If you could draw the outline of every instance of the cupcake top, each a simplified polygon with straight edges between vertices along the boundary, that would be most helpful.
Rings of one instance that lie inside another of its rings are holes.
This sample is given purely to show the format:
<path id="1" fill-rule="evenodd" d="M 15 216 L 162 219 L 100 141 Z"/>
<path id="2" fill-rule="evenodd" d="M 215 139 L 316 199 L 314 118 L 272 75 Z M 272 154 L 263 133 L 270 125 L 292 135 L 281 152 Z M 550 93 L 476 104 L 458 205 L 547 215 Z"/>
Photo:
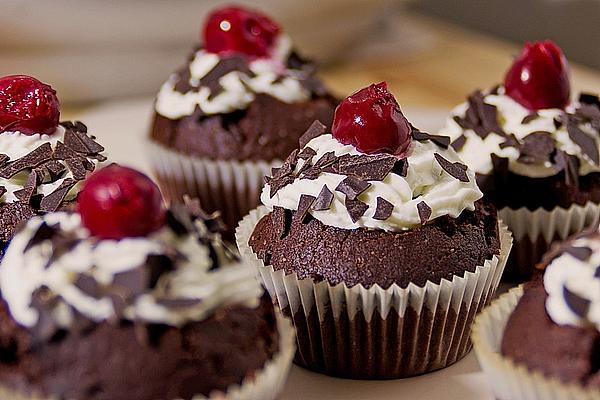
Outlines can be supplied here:
<path id="1" fill-rule="evenodd" d="M 600 101 L 596 95 L 583 94 L 576 100 L 571 100 L 567 62 L 561 50 L 551 41 L 526 44 L 520 56 L 516 58 L 505 78 L 504 84 L 485 91 L 477 91 L 470 95 L 467 102 L 456 107 L 440 133 L 451 137 L 453 146 L 467 165 L 478 174 L 504 176 L 509 172 L 522 176 L 534 178 L 550 177 L 563 173 L 567 183 L 576 184 L 577 177 L 600 171 L 599 141 L 600 127 Z"/>
<path id="2" fill-rule="evenodd" d="M 313 64 L 302 59 L 293 51 L 290 38 L 283 33 L 279 25 L 265 15 L 255 11 L 239 7 L 232 6 L 219 9 L 208 16 L 203 29 L 203 46 L 192 55 L 189 64 L 171 76 L 162 86 L 156 100 L 155 109 L 158 114 L 170 119 L 179 119 L 199 111 L 204 115 L 224 114 L 246 109 L 259 94 L 266 94 L 286 103 L 296 103 L 308 101 L 315 95 L 320 96 L 327 93 L 319 81 L 314 78 L 315 69 Z"/>
<path id="3" fill-rule="evenodd" d="M 461 163 L 454 150 L 449 147 L 451 138 L 424 133 L 412 126 L 402 114 L 396 101 L 383 82 L 369 86 L 346 98 L 336 109 L 332 132 L 328 134 L 324 125 L 316 121 L 300 140 L 300 148 L 290 155 L 281 168 L 274 168 L 260 199 L 268 208 L 276 210 L 284 209 L 297 211 L 301 219 L 308 213 L 326 225 L 345 229 L 368 228 L 390 231 L 404 231 L 443 216 L 457 217 L 465 210 L 474 210 L 476 201 L 483 196 L 475 181 L 475 174 Z"/>
<path id="4" fill-rule="evenodd" d="M 60 112 L 56 92 L 49 86 L 32 77 L 21 75 L 13 75 L 0 78 L 0 197 L 3 225 L 0 235 L 3 241 L 10 239 L 14 228 L 20 220 L 37 213 L 51 212 L 60 209 L 76 197 L 80 182 L 102 162 L 107 159 L 103 154 L 104 148 L 87 133 L 87 127 L 81 122 L 59 122 Z"/>
<path id="5" fill-rule="evenodd" d="M 88 179 L 79 198 L 79 213 L 58 212 L 31 219 L 13 239 L 0 266 L 0 291 L 11 315 L 18 324 L 29 329 L 41 340 L 48 340 L 59 329 L 77 329 L 92 323 L 126 320 L 142 323 L 180 326 L 207 318 L 222 307 L 234 304 L 256 306 L 263 291 L 250 270 L 229 261 L 232 253 L 223 246 L 216 231 L 218 221 L 200 210 L 198 203 L 188 200 L 186 205 L 165 211 L 158 188 L 147 177 L 130 169 L 113 165 L 100 170 Z"/>

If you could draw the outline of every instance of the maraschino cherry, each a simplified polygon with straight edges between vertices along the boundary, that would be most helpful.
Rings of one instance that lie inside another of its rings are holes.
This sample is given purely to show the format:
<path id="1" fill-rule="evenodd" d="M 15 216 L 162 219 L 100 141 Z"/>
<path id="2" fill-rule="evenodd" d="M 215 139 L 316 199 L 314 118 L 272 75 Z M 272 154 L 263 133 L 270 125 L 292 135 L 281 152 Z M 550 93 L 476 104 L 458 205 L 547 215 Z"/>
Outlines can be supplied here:
<path id="1" fill-rule="evenodd" d="M 535 110 L 553 108 L 563 108 L 569 103 L 570 95 L 570 86 L 568 66 L 567 60 L 559 47 L 553 41 L 547 40 L 542 42 L 526 43 L 521 53 L 515 60 L 506 75 L 504 83 L 506 94 L 522 105 L 530 110 Z"/>
<path id="2" fill-rule="evenodd" d="M 332 129 L 332 134 L 340 143 L 353 145 L 361 152 L 369 154 L 382 153 L 388 153 L 401 157 L 405 156 L 410 146 L 412 129 L 409 122 L 403 115 L 397 102 L 392 94 L 388 91 L 386 81 L 378 84 L 373 84 L 356 92 L 345 99 L 336 107 Z"/>
<path id="3" fill-rule="evenodd" d="M 205 23 L 203 35 L 205 49 L 209 52 L 219 54 L 241 53 L 252 58 L 260 58 L 269 56 L 281 29 L 279 25 L 265 15 L 256 11 L 236 6 L 231 6 L 216 10 L 209 15 Z"/>
<path id="4" fill-rule="evenodd" d="M 11 75 L 0 78 L 0 132 L 11 131 L 18 131 L 26 135 L 41 134 L 53 134 L 59 122 L 60 110 L 59 102 L 55 91 L 49 86 L 32 77 L 24 75 Z"/>
<path id="5" fill-rule="evenodd" d="M 78 208 L 84 225 L 92 235 L 102 239 L 120 239 L 128 237 L 138 237 L 148 235 L 164 225 L 166 217 L 166 211 L 160 191 L 157 185 L 145 175 L 133 169 L 113 164 L 97 171 L 86 180 L 78 198 Z"/>

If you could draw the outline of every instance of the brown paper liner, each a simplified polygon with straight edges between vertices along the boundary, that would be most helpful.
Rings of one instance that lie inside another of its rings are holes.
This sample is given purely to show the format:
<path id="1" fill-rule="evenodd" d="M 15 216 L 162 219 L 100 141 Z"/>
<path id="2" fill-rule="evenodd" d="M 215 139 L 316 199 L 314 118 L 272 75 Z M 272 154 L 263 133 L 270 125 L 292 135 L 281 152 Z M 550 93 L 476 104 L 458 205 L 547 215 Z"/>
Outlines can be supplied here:
<path id="1" fill-rule="evenodd" d="M 260 279 L 285 315 L 292 318 L 297 334 L 298 350 L 295 360 L 299 365 L 329 375 L 357 379 L 396 379 L 422 374 L 446 367 L 464 357 L 471 348 L 469 337 L 474 316 L 490 301 L 498 285 L 512 242 L 512 236 L 503 223 L 499 222 L 501 247 L 500 254 L 487 261 L 473 272 L 465 272 L 464 277 L 456 276 L 450 281 L 444 279 L 438 285 L 428 281 L 423 288 L 412 284 L 405 288 L 394 285 L 385 290 L 376 285 L 367 289 L 360 285 L 349 288 L 344 284 L 333 285 L 311 279 L 299 279 L 296 275 L 274 270 L 271 266 L 265 266 L 247 244 L 256 224 L 268 211 L 265 207 L 259 207 L 242 220 L 236 232 L 238 247 L 243 260 L 257 268 Z"/>
<path id="2" fill-rule="evenodd" d="M 267 361 L 262 369 L 254 372 L 245 379 L 241 385 L 236 384 L 229 387 L 225 393 L 218 391 L 211 393 L 208 397 L 201 395 L 194 396 L 191 400 L 276 400 L 283 389 L 287 380 L 293 357 L 296 348 L 294 331 L 289 319 L 276 312 L 279 335 L 279 350 L 271 360 Z M 0 399 L 5 400 L 61 400 L 53 396 L 48 397 L 35 393 L 26 393 L 0 384 Z M 86 400 L 84 399 L 68 399 L 72 400 Z"/>
<path id="3" fill-rule="evenodd" d="M 204 210 L 208 212 L 220 211 L 227 228 L 224 238 L 233 240 L 235 229 L 241 219 L 260 204 L 260 196 L 266 175 L 270 175 L 272 167 L 280 165 L 282 161 L 256 161 L 212 160 L 184 155 L 157 143 L 149 142 L 147 146 L 152 170 L 164 195 L 168 202 L 181 202 L 184 195 L 199 199 Z"/>
<path id="4" fill-rule="evenodd" d="M 503 334 L 508 320 L 518 303 L 523 293 L 523 287 L 519 286 L 498 298 L 477 317 L 473 327 L 472 339 L 476 355 L 496 398 L 500 400 L 600 400 L 600 392 L 593 389 L 586 389 L 578 385 L 562 383 L 556 379 L 545 376 L 538 372 L 530 370 L 525 366 L 514 362 L 500 353 Z"/>

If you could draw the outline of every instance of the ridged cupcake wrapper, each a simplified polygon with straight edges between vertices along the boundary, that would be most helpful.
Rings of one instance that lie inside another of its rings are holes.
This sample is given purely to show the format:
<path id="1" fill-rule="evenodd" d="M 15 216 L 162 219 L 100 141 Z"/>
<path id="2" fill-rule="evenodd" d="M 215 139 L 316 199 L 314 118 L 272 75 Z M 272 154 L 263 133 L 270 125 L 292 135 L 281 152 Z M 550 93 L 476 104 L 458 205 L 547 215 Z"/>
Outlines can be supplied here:
<path id="1" fill-rule="evenodd" d="M 600 400 L 600 392 L 585 389 L 576 385 L 567 385 L 555 379 L 549 378 L 538 372 L 529 370 L 523 365 L 517 364 L 510 359 L 501 355 L 500 350 L 503 335 L 507 322 L 523 293 L 523 287 L 513 289 L 496 300 L 477 317 L 473 329 L 472 339 L 474 348 L 480 364 L 493 391 L 495 396 L 499 400 Z"/>
<path id="2" fill-rule="evenodd" d="M 501 254 L 487 261 L 473 272 L 466 272 L 463 277 L 455 276 L 452 281 L 442 280 L 440 284 L 428 282 L 423 288 L 412 284 L 403 289 L 395 285 L 385 290 L 376 285 L 368 289 L 360 285 L 349 288 L 344 284 L 331 285 L 324 281 L 317 282 L 312 279 L 299 279 L 296 274 L 286 274 L 263 264 L 247 243 L 257 223 L 269 211 L 262 205 L 242 220 L 236 232 L 237 244 L 243 259 L 256 267 L 260 279 L 285 315 L 292 317 L 296 330 L 298 345 L 296 362 L 311 369 L 332 375 L 360 379 L 388 379 L 412 376 L 442 368 L 455 362 L 467 354 L 471 346 L 469 338 L 472 322 L 476 313 L 489 303 L 499 283 L 512 243 L 512 236 L 504 224 L 500 221 Z"/>
<path id="3" fill-rule="evenodd" d="M 147 146 L 151 167 L 167 200 L 173 202 L 181 201 L 182 197 L 186 195 L 200 199 L 203 208 L 209 212 L 220 210 L 224 221 L 229 229 L 230 238 L 233 238 L 233 233 L 239 221 L 253 209 L 260 204 L 260 195 L 264 182 L 264 177 L 270 175 L 272 167 L 280 165 L 283 161 L 275 160 L 271 162 L 261 161 L 210 160 L 210 159 L 193 157 L 179 153 L 159 144 L 148 142 Z"/>
<path id="4" fill-rule="evenodd" d="M 241 385 L 231 385 L 225 393 L 216 391 L 208 397 L 201 395 L 194 396 L 192 400 L 276 400 L 284 387 L 289 373 L 296 347 L 294 330 L 290 320 L 277 312 L 277 323 L 279 335 L 279 350 L 272 359 L 267 362 L 263 368 L 245 379 Z M 28 394 L 6 387 L 0 386 L 0 399 L 21 400 L 60 400 L 56 397 L 45 397 L 34 394 Z M 83 399 L 71 399 L 75 400 L 85 400 Z"/>
<path id="5" fill-rule="evenodd" d="M 553 241 L 566 239 L 570 235 L 581 231 L 586 227 L 597 221 L 600 215 L 600 204 L 589 202 L 584 205 L 574 205 L 566 209 L 559 207 L 552 210 L 539 209 L 532 211 L 526 208 L 513 209 L 506 207 L 498 210 L 498 214 L 512 232 L 515 240 L 512 252 L 507 263 L 503 280 L 510 282 L 522 282 L 528 280 L 534 272 L 535 264 L 539 262 L 542 256 L 548 249 Z"/>

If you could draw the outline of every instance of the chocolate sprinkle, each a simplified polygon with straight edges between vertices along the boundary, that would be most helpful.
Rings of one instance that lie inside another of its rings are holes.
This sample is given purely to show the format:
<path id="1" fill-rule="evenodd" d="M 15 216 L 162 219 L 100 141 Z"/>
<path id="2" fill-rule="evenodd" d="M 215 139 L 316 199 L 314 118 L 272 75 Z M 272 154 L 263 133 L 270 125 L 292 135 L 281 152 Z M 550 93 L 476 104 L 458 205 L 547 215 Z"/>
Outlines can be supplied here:
<path id="1" fill-rule="evenodd" d="M 339 158 L 339 174 L 353 176 L 359 179 L 371 181 L 381 181 L 393 170 L 395 163 L 399 160 L 395 157 L 386 155 L 376 155 L 372 156 L 366 155 L 344 155 Z"/>
<path id="2" fill-rule="evenodd" d="M 345 201 L 345 205 L 349 215 L 354 223 L 358 221 L 364 214 L 369 207 L 368 205 L 361 201 L 356 199 L 351 199 L 346 197 Z"/>
<path id="3" fill-rule="evenodd" d="M 351 176 L 347 176 L 335 189 L 335 190 L 345 194 L 347 199 L 354 200 L 364 191 L 372 185 L 365 181 L 363 181 Z"/>
<path id="4" fill-rule="evenodd" d="M 331 192 L 327 186 L 328 185 L 324 185 L 321 190 L 318 196 L 313 204 L 313 210 L 318 211 L 328 210 L 331 206 L 334 196 L 333 192 Z"/>
<path id="5" fill-rule="evenodd" d="M 569 136 L 581 149 L 594 163 L 594 164 L 598 165 L 600 161 L 600 157 L 596 140 L 587 134 L 573 123 L 567 124 L 567 129 Z"/>
<path id="6" fill-rule="evenodd" d="M 76 180 L 70 178 L 66 178 L 60 185 L 60 186 L 47 196 L 43 197 L 40 203 L 40 211 L 45 212 L 52 212 L 57 210 L 60 206 L 69 191 L 77 182 Z"/>
<path id="7" fill-rule="evenodd" d="M 452 148 L 456 151 L 458 152 L 463 148 L 466 143 L 467 140 L 465 136 L 463 135 L 461 135 L 455 140 L 451 143 Z"/>
<path id="8" fill-rule="evenodd" d="M 317 137 L 323 134 L 328 129 L 324 124 L 317 120 L 315 120 L 308 129 L 299 139 L 299 143 L 301 148 L 305 147 L 308 142 Z"/>
<path id="9" fill-rule="evenodd" d="M 432 135 L 428 133 L 422 132 L 415 128 L 413 128 L 412 132 L 412 136 L 414 140 L 421 141 L 429 140 L 433 142 L 439 146 L 445 149 L 449 148 L 450 142 L 450 137 L 446 136 L 436 135 Z"/>
<path id="10" fill-rule="evenodd" d="M 441 167 L 449 174 L 458 180 L 462 182 L 470 182 L 466 172 L 467 166 L 459 162 L 455 162 L 453 163 L 449 161 L 439 154 L 438 153 L 434 153 L 435 158 Z"/>
<path id="11" fill-rule="evenodd" d="M 563 286 L 563 296 L 567 305 L 574 313 L 580 317 L 585 317 L 589 311 L 590 301 L 579 296 L 573 292 L 569 290 L 566 286 Z"/>
<path id="12" fill-rule="evenodd" d="M 377 204 L 375 213 L 372 219 L 381 220 L 385 220 L 389 218 L 393 212 L 394 206 L 393 204 L 381 197 L 377 197 Z"/>
<path id="13" fill-rule="evenodd" d="M 417 204 L 417 208 L 420 220 L 422 225 L 425 225 L 429 219 L 430 215 L 431 217 L 432 209 L 423 201 L 421 201 L 421 202 Z"/>

